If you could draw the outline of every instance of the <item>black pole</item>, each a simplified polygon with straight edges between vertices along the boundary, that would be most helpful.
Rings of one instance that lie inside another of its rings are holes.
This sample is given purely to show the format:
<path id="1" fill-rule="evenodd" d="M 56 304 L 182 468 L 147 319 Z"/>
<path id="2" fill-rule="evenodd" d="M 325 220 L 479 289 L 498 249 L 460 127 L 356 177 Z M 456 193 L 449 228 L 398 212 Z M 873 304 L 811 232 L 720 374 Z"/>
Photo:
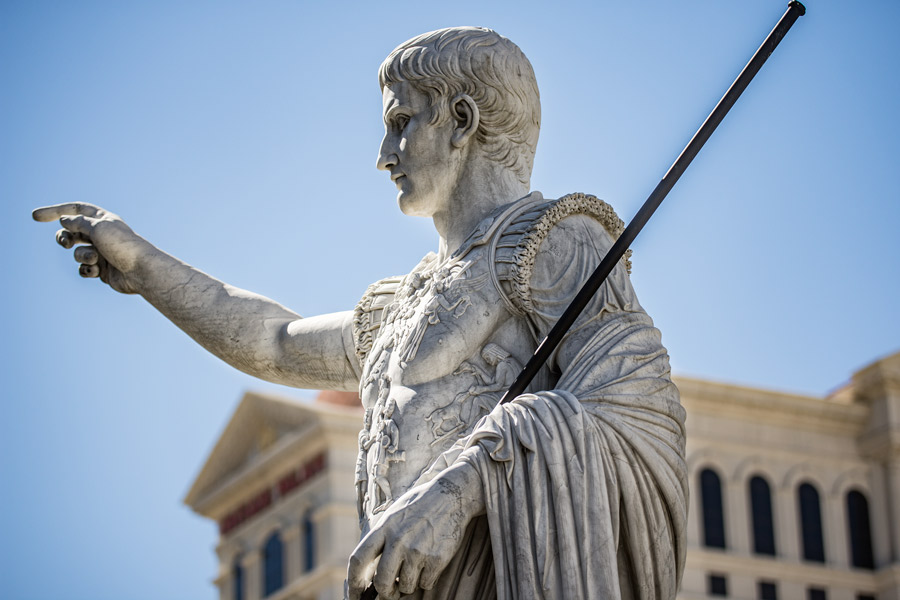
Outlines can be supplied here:
<path id="1" fill-rule="evenodd" d="M 806 10 L 803 4 L 796 0 L 792 0 L 784 14 L 714 109 L 662 179 L 561 316 L 559 320 L 541 342 L 515 381 L 501 399 L 500 403 L 508 402 L 522 393 L 558 345 L 642 229 L 748 85 L 799 17 L 804 15 Z M 370 584 L 361 596 L 361 600 L 375 600 L 378 596 L 375 586 Z"/>
<path id="2" fill-rule="evenodd" d="M 547 335 L 541 342 L 515 381 L 501 399 L 500 403 L 508 402 L 522 393 L 558 345 L 650 218 L 748 85 L 798 18 L 805 14 L 805 7 L 795 0 L 789 3 L 787 10 L 731 86 L 642 206 L 636 215 L 610 249 L 604 258 Z"/>

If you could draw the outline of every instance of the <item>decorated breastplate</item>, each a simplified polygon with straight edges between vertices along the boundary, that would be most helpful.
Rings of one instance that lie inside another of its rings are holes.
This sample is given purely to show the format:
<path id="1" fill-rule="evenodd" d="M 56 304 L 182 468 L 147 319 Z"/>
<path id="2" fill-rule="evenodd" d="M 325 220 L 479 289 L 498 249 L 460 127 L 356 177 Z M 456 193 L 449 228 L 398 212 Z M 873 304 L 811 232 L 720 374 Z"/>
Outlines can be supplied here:
<path id="1" fill-rule="evenodd" d="M 424 472 L 438 455 L 471 430 L 479 418 L 491 410 L 522 366 L 521 351 L 531 352 L 530 334 L 504 307 L 497 289 L 491 285 L 483 249 L 476 249 L 461 257 L 453 257 L 439 266 L 434 256 L 426 257 L 415 270 L 399 282 L 392 300 L 382 309 L 382 320 L 364 364 L 361 395 L 367 414 L 366 425 L 360 436 L 360 462 L 357 474 L 365 514 L 379 514 Z M 506 347 L 517 341 L 517 349 Z"/>
<path id="2" fill-rule="evenodd" d="M 357 472 L 360 516 L 364 526 L 414 483 L 444 450 L 471 431 L 478 420 L 495 406 L 535 348 L 536 334 L 528 317 L 530 268 L 544 235 L 555 222 L 571 214 L 605 204 L 592 197 L 567 198 L 547 203 L 538 195 L 484 220 L 455 254 L 439 265 L 436 255 L 429 255 L 406 277 L 388 279 L 371 286 L 356 309 L 354 320 L 355 342 L 362 369 L 360 393 L 366 412 L 365 425 L 359 436 L 360 451 Z"/>

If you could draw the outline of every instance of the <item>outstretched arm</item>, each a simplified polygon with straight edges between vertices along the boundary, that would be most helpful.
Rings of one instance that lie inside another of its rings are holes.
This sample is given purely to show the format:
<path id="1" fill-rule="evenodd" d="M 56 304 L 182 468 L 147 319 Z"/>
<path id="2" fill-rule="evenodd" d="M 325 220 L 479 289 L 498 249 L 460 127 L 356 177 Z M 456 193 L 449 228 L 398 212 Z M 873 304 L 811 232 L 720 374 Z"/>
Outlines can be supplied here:
<path id="1" fill-rule="evenodd" d="M 228 285 L 160 250 L 135 233 L 118 216 L 91 204 L 70 203 L 40 208 L 33 212 L 34 219 L 43 222 L 59 219 L 63 229 L 57 232 L 56 241 L 65 248 L 76 246 L 74 253 L 82 277 L 98 278 L 120 293 L 139 294 L 207 350 L 242 371 L 269 381 L 298 387 L 349 390 L 356 389 L 357 378 L 344 348 L 352 313 L 344 312 L 305 319 L 270 299 Z"/>

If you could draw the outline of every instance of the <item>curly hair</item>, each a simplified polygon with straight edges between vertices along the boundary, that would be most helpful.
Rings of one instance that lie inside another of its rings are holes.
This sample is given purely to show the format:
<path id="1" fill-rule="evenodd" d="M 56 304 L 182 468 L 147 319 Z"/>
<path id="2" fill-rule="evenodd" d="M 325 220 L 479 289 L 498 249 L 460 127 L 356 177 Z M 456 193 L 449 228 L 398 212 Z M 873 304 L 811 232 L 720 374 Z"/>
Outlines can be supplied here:
<path id="1" fill-rule="evenodd" d="M 489 29 L 477 27 L 453 27 L 422 34 L 398 46 L 383 62 L 379 70 L 379 81 L 381 89 L 404 80 L 428 97 L 432 124 L 440 123 L 449 118 L 450 100 L 460 94 L 467 94 L 475 101 L 480 113 L 480 121 L 475 135 L 489 158 L 512 170 L 523 184 L 529 184 L 540 127 L 540 97 L 532 66 L 520 49 L 508 39 Z"/>

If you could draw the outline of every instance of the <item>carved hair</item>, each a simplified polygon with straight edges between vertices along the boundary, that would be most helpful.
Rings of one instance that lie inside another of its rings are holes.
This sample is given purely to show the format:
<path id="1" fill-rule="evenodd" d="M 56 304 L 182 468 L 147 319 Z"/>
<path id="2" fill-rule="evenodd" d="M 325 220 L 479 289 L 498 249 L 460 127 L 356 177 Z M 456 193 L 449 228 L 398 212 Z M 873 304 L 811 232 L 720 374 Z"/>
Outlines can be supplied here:
<path id="1" fill-rule="evenodd" d="M 379 81 L 382 89 L 402 81 L 409 82 L 414 88 L 428 96 L 432 113 L 431 124 L 437 124 L 450 117 L 449 110 L 451 100 L 460 94 L 468 94 L 479 108 L 480 122 L 475 135 L 489 158 L 512 170 L 523 184 L 529 184 L 540 127 L 540 97 L 532 66 L 520 49 L 508 39 L 489 29 L 477 27 L 454 27 L 422 34 L 398 46 L 383 62 L 379 71 Z"/>

